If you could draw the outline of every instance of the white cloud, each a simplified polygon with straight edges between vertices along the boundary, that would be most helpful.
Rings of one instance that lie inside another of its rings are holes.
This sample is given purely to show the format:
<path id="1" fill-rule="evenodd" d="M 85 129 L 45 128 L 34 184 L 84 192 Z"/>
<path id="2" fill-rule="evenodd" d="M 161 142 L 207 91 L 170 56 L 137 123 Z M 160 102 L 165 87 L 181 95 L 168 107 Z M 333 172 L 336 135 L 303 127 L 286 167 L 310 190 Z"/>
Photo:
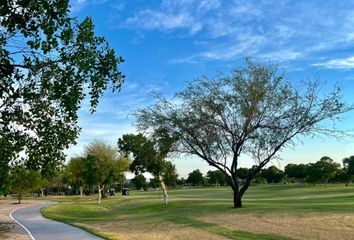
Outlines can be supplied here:
<path id="1" fill-rule="evenodd" d="M 354 69 L 354 56 L 345 58 L 332 59 L 322 63 L 318 63 L 312 64 L 312 66 L 323 67 L 329 69 Z"/>
<path id="2" fill-rule="evenodd" d="M 97 5 L 102 4 L 107 2 L 109 0 L 74 0 L 70 1 L 70 10 L 72 13 L 76 13 L 79 12 L 86 7 L 90 5 Z"/>
<path id="3" fill-rule="evenodd" d="M 206 42 L 203 46 L 196 47 L 194 51 L 171 60 L 170 63 L 194 63 L 202 61 L 210 61 L 223 59 L 228 61 L 238 59 L 243 56 L 252 54 L 255 58 L 269 58 L 276 61 L 297 61 L 304 58 L 313 60 L 318 59 L 317 55 L 340 48 L 351 46 L 354 42 L 354 11 L 345 2 L 331 1 L 321 2 L 321 8 L 316 7 L 320 0 L 314 2 L 304 1 L 255 1 L 235 0 L 231 1 L 209 0 L 185 0 L 181 1 L 165 0 L 156 8 L 149 7 L 141 8 L 126 19 L 124 26 L 136 30 L 160 31 L 169 35 L 174 34 L 178 38 L 191 38 L 195 45 L 199 42 Z"/>

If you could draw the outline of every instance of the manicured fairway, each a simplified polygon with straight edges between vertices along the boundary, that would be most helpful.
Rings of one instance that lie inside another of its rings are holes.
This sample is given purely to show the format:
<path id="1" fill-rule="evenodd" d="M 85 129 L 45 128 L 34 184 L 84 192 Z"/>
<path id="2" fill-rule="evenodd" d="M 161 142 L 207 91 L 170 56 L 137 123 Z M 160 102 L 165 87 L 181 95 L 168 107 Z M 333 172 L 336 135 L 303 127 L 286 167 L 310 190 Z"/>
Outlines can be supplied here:
<path id="1" fill-rule="evenodd" d="M 232 194 L 230 188 L 213 188 L 173 190 L 169 191 L 170 203 L 167 207 L 162 205 L 162 199 L 158 191 L 139 192 L 134 190 L 130 196 L 111 197 L 99 205 L 95 201 L 95 197 L 63 197 L 55 199 L 61 203 L 43 210 L 44 216 L 85 228 L 108 239 L 242 239 L 246 240 L 297 239 L 351 239 L 354 235 L 354 186 L 346 187 L 339 185 L 330 185 L 327 189 L 323 186 L 275 185 L 263 185 L 261 186 L 252 186 L 244 199 L 244 209 L 232 209 Z"/>

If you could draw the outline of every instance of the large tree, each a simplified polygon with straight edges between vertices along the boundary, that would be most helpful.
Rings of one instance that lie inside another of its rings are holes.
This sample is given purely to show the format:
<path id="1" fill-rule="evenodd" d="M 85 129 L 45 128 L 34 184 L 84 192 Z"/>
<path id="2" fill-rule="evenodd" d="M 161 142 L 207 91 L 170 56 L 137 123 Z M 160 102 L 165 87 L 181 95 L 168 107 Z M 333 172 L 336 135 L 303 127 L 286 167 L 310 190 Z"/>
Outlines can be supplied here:
<path id="1" fill-rule="evenodd" d="M 158 131 L 150 140 L 142 134 L 126 134 L 118 139 L 118 147 L 121 152 L 127 156 L 131 154 L 133 155 L 133 160 L 130 166 L 130 170 L 136 174 L 140 174 L 145 172 L 149 172 L 159 179 L 160 186 L 163 192 L 163 196 L 164 204 L 167 205 L 168 203 L 168 198 L 167 189 L 165 183 L 164 178 L 173 178 L 177 177 L 175 172 L 175 168 L 173 164 L 168 162 L 166 158 L 170 150 L 174 140 L 166 135 L 166 133 L 162 131 Z"/>
<path id="2" fill-rule="evenodd" d="M 43 174 L 50 175 L 64 160 L 63 150 L 75 142 L 80 130 L 77 124 L 80 105 L 85 96 L 89 96 L 91 111 L 94 111 L 103 92 L 109 87 L 114 91 L 120 90 L 123 81 L 125 77 L 118 69 L 118 65 L 123 61 L 108 44 L 104 37 L 95 36 L 93 20 L 87 17 L 81 22 L 77 19 L 69 16 L 69 0 L 5 0 L 0 2 L 0 138 L 0 164 L 7 167 L 10 163 L 25 162 L 28 167 L 41 170 Z"/>
<path id="3" fill-rule="evenodd" d="M 324 120 L 335 120 L 339 115 L 352 109 L 340 100 L 341 89 L 335 88 L 333 92 L 326 95 L 321 94 L 318 81 L 303 83 L 297 86 L 292 85 L 285 76 L 276 66 L 270 64 L 264 65 L 255 63 L 247 59 L 246 65 L 235 68 L 230 76 L 221 75 L 212 79 L 204 77 L 190 83 L 186 90 L 178 93 L 170 101 L 158 94 L 156 103 L 137 112 L 137 124 L 141 129 L 151 133 L 162 129 L 170 134 L 176 141 L 174 146 L 176 151 L 197 156 L 222 172 L 225 176 L 234 193 L 234 207 L 242 207 L 242 197 L 249 187 L 252 181 L 266 164 L 276 157 L 278 152 L 285 147 L 294 144 L 295 137 L 333 131 L 318 124 Z M 250 155 L 256 163 L 241 185 L 238 173 L 239 161 L 248 161 Z"/>

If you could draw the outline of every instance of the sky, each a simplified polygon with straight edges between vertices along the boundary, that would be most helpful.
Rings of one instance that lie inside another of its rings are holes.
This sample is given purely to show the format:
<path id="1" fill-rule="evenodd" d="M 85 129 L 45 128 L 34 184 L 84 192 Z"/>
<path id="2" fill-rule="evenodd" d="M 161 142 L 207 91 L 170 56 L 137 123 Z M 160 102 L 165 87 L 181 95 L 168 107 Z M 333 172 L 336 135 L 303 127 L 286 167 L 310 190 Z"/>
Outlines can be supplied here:
<path id="1" fill-rule="evenodd" d="M 222 1 L 218 0 L 164 0 L 160 1 L 142 0 L 71 0 L 71 15 L 82 19 L 87 16 L 92 18 L 96 27 L 96 34 L 105 37 L 118 54 L 127 61 L 118 67 L 127 77 L 120 93 L 105 92 L 96 111 L 92 116 L 89 111 L 88 101 L 83 102 L 79 115 L 79 126 L 83 129 L 76 145 L 71 147 L 66 153 L 69 157 L 82 153 L 84 146 L 93 139 L 102 139 L 115 146 L 118 138 L 127 133 L 136 133 L 132 113 L 135 109 L 150 105 L 154 102 L 150 94 L 153 91 L 161 92 L 165 97 L 171 97 L 177 91 L 183 90 L 187 82 L 202 76 L 212 77 L 220 73 L 229 74 L 234 67 L 241 65 L 245 57 L 251 57 L 255 62 L 266 63 L 271 62 L 277 64 L 284 70 L 291 81 L 320 79 L 325 84 L 324 91 L 339 82 L 343 88 L 343 98 L 349 103 L 354 103 L 354 75 L 354 1 L 320 0 L 279 1 L 275 0 Z M 287 163 L 304 163 L 317 161 L 323 156 L 329 156 L 339 163 L 345 157 L 354 155 L 354 139 L 347 138 L 340 141 L 326 136 L 316 138 L 301 138 L 294 147 L 285 149 L 280 154 L 283 160 L 271 162 L 282 169 Z M 180 176 L 185 177 L 193 170 L 199 168 L 204 174 L 212 168 L 198 158 L 188 157 L 172 158 Z M 342 121 L 337 123 L 338 128 L 349 131 L 354 129 L 354 113 L 349 113 L 342 116 Z M 249 158 L 241 162 L 241 166 L 249 167 L 254 164 Z"/>

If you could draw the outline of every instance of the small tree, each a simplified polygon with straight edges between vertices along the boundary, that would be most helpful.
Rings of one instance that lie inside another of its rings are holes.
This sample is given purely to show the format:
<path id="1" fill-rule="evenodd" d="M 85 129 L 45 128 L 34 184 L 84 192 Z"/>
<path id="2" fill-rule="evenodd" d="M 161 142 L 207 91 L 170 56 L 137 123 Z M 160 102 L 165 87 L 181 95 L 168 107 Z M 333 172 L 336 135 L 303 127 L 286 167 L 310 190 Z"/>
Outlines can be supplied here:
<path id="1" fill-rule="evenodd" d="M 318 92 L 320 87 L 317 81 L 305 83 L 300 88 L 294 87 L 274 65 L 267 65 L 257 64 L 247 59 L 245 67 L 235 68 L 231 76 L 220 76 L 213 79 L 201 78 L 189 84 L 186 90 L 178 93 L 172 100 L 168 100 L 157 94 L 157 104 L 141 109 L 137 113 L 137 124 L 140 130 L 150 132 L 160 131 L 162 129 L 175 139 L 174 148 L 178 152 L 197 156 L 212 166 L 223 172 L 233 191 L 235 208 L 242 207 L 242 197 L 249 187 L 252 181 L 259 173 L 264 166 L 277 156 L 278 152 L 285 147 L 294 144 L 296 137 L 322 133 L 333 134 L 335 130 L 329 130 L 325 127 L 321 127 L 319 123 L 327 119 L 335 120 L 341 114 L 354 108 L 341 101 L 341 89 L 337 88 L 332 92 L 326 95 L 322 95 Z M 257 165 L 252 170 L 241 184 L 238 173 L 239 164 L 245 155 L 252 156 Z"/>
<path id="2" fill-rule="evenodd" d="M 96 184 L 98 192 L 98 203 L 101 203 L 102 193 L 105 187 L 105 185 L 111 181 L 112 174 L 112 170 L 116 168 L 115 162 L 122 160 L 119 155 L 116 149 L 108 144 L 98 140 L 95 140 L 85 147 L 85 151 L 86 157 L 85 162 L 85 175 L 86 175 L 85 179 L 91 184 Z"/>
<path id="3" fill-rule="evenodd" d="M 140 174 L 145 172 L 149 172 L 159 179 L 161 190 L 162 188 L 163 194 L 164 204 L 167 205 L 168 203 L 168 198 L 167 189 L 163 178 L 167 177 L 174 178 L 175 173 L 175 169 L 173 164 L 165 160 L 169 152 L 172 145 L 173 140 L 164 134 L 164 132 L 159 132 L 151 139 L 147 139 L 144 135 L 140 134 L 135 135 L 133 134 L 126 134 L 118 139 L 118 147 L 121 152 L 127 157 L 131 154 L 133 155 L 133 160 L 130 166 L 130 170 L 136 174 Z"/>
<path id="4" fill-rule="evenodd" d="M 21 204 L 21 200 L 23 199 L 26 194 L 42 186 L 43 182 L 42 176 L 41 175 L 39 171 L 29 170 L 27 169 L 23 166 L 16 166 L 15 168 L 11 170 L 11 190 L 15 192 L 17 195 L 18 203 Z"/>
<path id="5" fill-rule="evenodd" d="M 192 186 L 197 186 L 202 184 L 203 180 L 203 174 L 199 171 L 201 170 L 197 169 L 188 174 L 188 178 L 186 180 L 187 183 L 190 183 L 194 185 Z"/>

